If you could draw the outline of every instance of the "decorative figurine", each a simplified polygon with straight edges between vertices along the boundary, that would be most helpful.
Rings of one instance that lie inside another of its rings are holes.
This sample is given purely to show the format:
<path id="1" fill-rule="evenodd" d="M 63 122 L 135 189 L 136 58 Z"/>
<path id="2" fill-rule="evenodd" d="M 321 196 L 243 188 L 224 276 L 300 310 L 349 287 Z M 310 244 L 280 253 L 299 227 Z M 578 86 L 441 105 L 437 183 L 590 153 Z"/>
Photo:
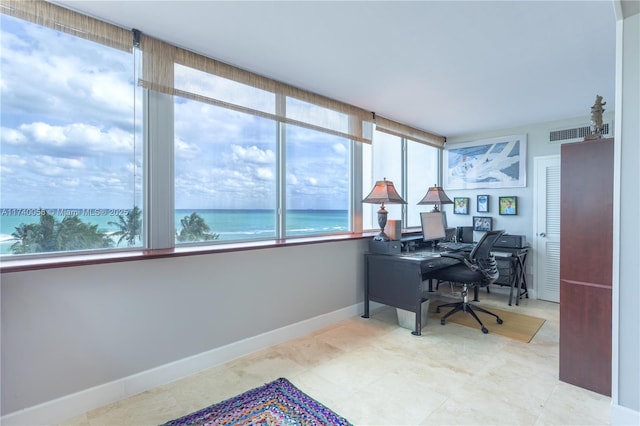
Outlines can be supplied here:
<path id="1" fill-rule="evenodd" d="M 595 104 L 591 108 L 591 134 L 586 136 L 584 140 L 600 139 L 602 135 L 603 129 L 603 112 L 606 110 L 602 107 L 607 103 L 602 101 L 603 97 L 597 94 Z"/>

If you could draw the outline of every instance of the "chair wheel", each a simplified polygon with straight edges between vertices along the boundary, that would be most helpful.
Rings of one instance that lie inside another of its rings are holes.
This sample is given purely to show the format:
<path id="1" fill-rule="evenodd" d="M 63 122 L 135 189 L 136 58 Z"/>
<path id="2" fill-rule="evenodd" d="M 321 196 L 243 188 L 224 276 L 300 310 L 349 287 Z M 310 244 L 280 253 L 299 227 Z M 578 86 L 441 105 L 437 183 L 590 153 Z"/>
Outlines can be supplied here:
<path id="1" fill-rule="evenodd" d="M 497 318 L 497 322 L 498 324 L 502 324 L 503 322 L 504 321 L 500 318 Z"/>
<path id="2" fill-rule="evenodd" d="M 486 327 L 482 327 L 482 329 L 481 329 L 484 334 L 487 334 L 488 333 L 488 329 Z"/>
<path id="3" fill-rule="evenodd" d="M 443 319 L 440 320 L 441 325 L 445 325 L 445 320 Z"/>

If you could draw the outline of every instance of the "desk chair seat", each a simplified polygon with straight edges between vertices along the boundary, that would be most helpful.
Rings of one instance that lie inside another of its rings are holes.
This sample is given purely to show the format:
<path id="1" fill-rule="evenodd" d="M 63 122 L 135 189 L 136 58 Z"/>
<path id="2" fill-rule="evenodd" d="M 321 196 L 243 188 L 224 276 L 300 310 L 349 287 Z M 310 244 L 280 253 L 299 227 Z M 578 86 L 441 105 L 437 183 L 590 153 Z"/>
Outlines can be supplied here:
<path id="1" fill-rule="evenodd" d="M 495 317 L 498 324 L 502 324 L 503 320 L 497 315 L 485 309 L 468 303 L 468 287 L 472 285 L 475 289 L 490 285 L 498 278 L 499 274 L 495 258 L 491 253 L 491 249 L 496 240 L 502 235 L 504 231 L 488 231 L 470 253 L 442 253 L 441 257 L 450 257 L 458 259 L 460 263 L 434 272 L 432 278 L 443 281 L 447 281 L 461 284 L 463 288 L 461 293 L 462 301 L 453 303 L 449 303 L 437 306 L 436 310 L 439 314 L 441 308 L 448 307 L 453 308 L 441 318 L 441 324 L 444 325 L 448 317 L 460 311 L 468 313 L 480 324 L 482 333 L 489 333 L 487 329 L 474 311 L 484 312 Z"/>

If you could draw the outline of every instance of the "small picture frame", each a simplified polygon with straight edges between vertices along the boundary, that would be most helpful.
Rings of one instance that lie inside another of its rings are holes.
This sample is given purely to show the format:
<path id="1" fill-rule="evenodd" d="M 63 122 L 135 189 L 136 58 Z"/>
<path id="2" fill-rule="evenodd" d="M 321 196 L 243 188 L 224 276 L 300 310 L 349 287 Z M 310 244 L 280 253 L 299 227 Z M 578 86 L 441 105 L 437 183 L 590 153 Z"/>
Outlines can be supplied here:
<path id="1" fill-rule="evenodd" d="M 492 217 L 480 216 L 474 216 L 473 219 L 473 230 L 476 231 L 491 231 L 492 229 Z"/>
<path id="2" fill-rule="evenodd" d="M 477 212 L 480 213 L 485 213 L 489 212 L 489 195 L 477 195 Z"/>
<path id="3" fill-rule="evenodd" d="M 503 197 L 499 197 L 499 215 L 517 215 L 517 196 L 505 196 Z"/>
<path id="4" fill-rule="evenodd" d="M 463 214 L 465 215 L 469 213 L 469 198 L 465 197 L 454 197 L 454 214 Z"/>

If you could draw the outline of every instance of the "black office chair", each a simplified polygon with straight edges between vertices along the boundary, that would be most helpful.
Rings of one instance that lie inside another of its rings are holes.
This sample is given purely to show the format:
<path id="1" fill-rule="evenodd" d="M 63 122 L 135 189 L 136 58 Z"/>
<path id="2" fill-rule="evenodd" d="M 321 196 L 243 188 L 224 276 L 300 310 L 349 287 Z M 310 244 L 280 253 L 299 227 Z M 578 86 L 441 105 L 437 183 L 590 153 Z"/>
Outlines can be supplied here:
<path id="1" fill-rule="evenodd" d="M 502 325 L 503 321 L 498 315 L 468 302 L 468 285 L 476 288 L 488 286 L 498 278 L 499 274 L 496 261 L 491 252 L 492 247 L 498 238 L 502 235 L 505 231 L 487 231 L 470 253 L 466 254 L 461 252 L 441 253 L 441 257 L 450 257 L 458 259 L 460 263 L 437 271 L 433 271 L 432 278 L 443 281 L 448 281 L 462 284 L 462 302 L 449 303 L 437 306 L 436 313 L 440 312 L 441 307 L 454 307 L 441 318 L 441 325 L 445 324 L 447 318 L 460 310 L 471 314 L 480 325 L 483 333 L 489 333 L 487 329 L 474 311 L 479 311 L 496 317 L 497 323 Z"/>

